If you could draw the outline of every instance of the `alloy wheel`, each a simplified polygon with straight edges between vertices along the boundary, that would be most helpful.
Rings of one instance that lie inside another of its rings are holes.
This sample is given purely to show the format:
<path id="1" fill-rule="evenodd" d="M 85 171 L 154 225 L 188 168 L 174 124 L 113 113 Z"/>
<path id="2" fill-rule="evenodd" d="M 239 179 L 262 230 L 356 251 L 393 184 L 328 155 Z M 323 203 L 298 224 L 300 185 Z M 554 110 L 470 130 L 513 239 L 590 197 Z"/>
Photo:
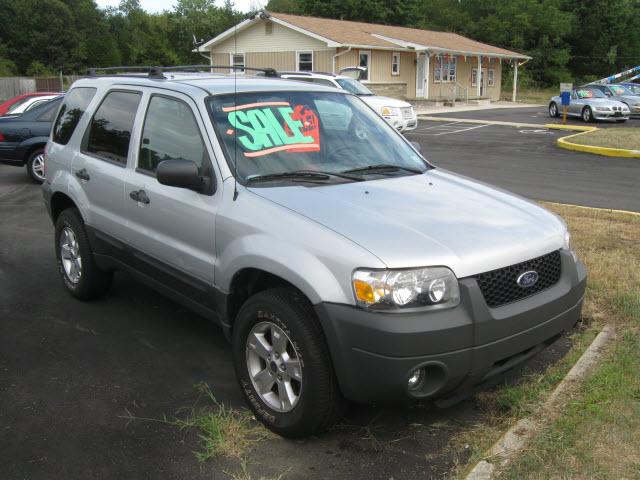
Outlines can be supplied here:
<path id="1" fill-rule="evenodd" d="M 45 181 L 44 164 L 45 160 L 44 159 L 44 154 L 40 152 L 34 159 L 32 163 L 32 171 L 35 177 L 41 181 Z"/>
<path id="2" fill-rule="evenodd" d="M 254 388 L 263 402 L 275 411 L 285 413 L 293 410 L 299 401 L 302 385 L 302 366 L 299 355 L 292 341 L 280 327 L 271 322 L 264 321 L 255 325 L 249 333 L 246 343 L 246 365 Z"/>
<path id="3" fill-rule="evenodd" d="M 82 274 L 82 260 L 79 249 L 79 245 L 74 231 L 68 227 L 64 227 L 60 236 L 60 256 L 62 264 L 66 277 L 71 283 L 76 284 L 80 281 Z"/>

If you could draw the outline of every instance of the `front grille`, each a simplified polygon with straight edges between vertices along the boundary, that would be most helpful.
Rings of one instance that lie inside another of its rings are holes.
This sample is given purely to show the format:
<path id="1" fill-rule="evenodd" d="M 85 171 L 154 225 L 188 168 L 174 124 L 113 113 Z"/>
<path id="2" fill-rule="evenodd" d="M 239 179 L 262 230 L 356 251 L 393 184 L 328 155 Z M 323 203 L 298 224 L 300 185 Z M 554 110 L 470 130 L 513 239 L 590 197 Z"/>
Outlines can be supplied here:
<path id="1" fill-rule="evenodd" d="M 402 112 L 402 115 L 404 119 L 409 119 L 413 117 L 413 108 L 411 107 L 401 108 Z"/>
<path id="2" fill-rule="evenodd" d="M 555 251 L 546 255 L 506 267 L 477 275 L 476 280 L 489 307 L 498 307 L 533 295 L 556 284 L 560 280 L 561 270 L 561 259 L 559 251 Z M 518 285 L 517 279 L 523 272 L 534 271 L 538 273 L 538 281 L 532 286 L 525 288 Z"/>

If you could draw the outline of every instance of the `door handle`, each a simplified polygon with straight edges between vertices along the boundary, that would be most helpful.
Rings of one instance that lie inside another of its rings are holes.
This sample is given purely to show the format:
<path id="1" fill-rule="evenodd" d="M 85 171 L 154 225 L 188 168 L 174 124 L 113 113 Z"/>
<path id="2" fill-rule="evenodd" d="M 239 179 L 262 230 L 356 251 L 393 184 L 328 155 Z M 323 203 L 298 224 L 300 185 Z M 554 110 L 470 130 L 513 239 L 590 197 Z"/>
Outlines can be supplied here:
<path id="1" fill-rule="evenodd" d="M 88 181 L 90 180 L 90 176 L 86 169 L 84 168 L 81 169 L 75 172 L 76 177 L 77 177 L 82 180 Z"/>
<path id="2" fill-rule="evenodd" d="M 149 204 L 150 200 L 145 191 L 141 189 L 142 190 L 134 191 L 130 192 L 130 198 L 138 202 L 145 204 Z"/>

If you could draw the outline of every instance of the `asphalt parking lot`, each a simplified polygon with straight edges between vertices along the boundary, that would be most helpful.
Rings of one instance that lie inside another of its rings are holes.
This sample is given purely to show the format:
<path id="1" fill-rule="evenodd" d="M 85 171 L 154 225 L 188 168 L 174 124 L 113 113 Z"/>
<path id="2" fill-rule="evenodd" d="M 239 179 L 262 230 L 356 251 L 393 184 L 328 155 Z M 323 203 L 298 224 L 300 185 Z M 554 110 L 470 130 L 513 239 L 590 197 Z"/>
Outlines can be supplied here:
<path id="1" fill-rule="evenodd" d="M 4 479 L 79 479 L 100 478 L 227 479 L 241 471 L 238 459 L 219 458 L 199 466 L 192 452 L 198 449 L 197 433 L 161 423 L 126 419 L 128 413 L 149 419 L 172 418 L 183 408 L 192 406 L 198 397 L 193 385 L 206 380 L 220 401 L 238 408 L 245 407 L 234 376 L 229 347 L 218 328 L 123 275 L 118 275 L 106 299 L 89 303 L 75 301 L 64 290 L 56 270 L 52 243 L 53 229 L 42 204 L 40 188 L 30 183 L 24 170 L 0 165 L 0 392 L 0 477 Z M 429 405 L 390 409 L 354 405 L 340 425 L 324 435 L 297 441 L 286 440 L 272 436 L 254 445 L 247 455 L 247 469 L 255 478 L 312 479 L 345 478 L 394 479 L 443 478 L 455 464 L 466 462 L 470 452 L 458 442 L 458 436 L 477 422 L 483 413 L 473 398 L 445 411 Z M 539 370 L 565 353 L 570 343 L 564 336 L 525 367 L 524 372 Z M 523 377 L 521 369 L 511 374 L 511 382 Z"/>
<path id="2" fill-rule="evenodd" d="M 458 121 L 436 121 L 420 120 L 418 129 L 406 134 L 407 138 L 420 144 L 424 155 L 437 166 L 490 183 L 535 200 L 542 200 L 595 207 L 636 211 L 640 211 L 640 163 L 637 159 L 607 157 L 564 150 L 556 146 L 557 138 L 571 134 L 570 132 L 543 128 L 500 126 L 488 124 L 466 123 L 462 119 Z M 499 109 L 479 111 L 451 113 L 447 117 L 465 116 L 476 119 L 524 122 L 522 118 L 531 112 L 521 112 L 529 109 Z"/>
<path id="3" fill-rule="evenodd" d="M 555 118 L 549 117 L 546 105 L 537 107 L 513 108 L 502 108 L 478 110 L 450 113 L 441 113 L 430 115 L 436 117 L 453 117 L 463 119 L 470 119 L 509 122 L 539 124 L 543 125 L 549 123 L 562 124 L 562 118 Z M 588 124 L 590 126 L 596 126 L 600 128 L 631 127 L 640 127 L 640 119 L 634 117 L 623 123 L 604 121 Z M 567 124 L 574 125 L 584 126 L 585 124 L 581 119 L 573 117 L 567 117 Z"/>

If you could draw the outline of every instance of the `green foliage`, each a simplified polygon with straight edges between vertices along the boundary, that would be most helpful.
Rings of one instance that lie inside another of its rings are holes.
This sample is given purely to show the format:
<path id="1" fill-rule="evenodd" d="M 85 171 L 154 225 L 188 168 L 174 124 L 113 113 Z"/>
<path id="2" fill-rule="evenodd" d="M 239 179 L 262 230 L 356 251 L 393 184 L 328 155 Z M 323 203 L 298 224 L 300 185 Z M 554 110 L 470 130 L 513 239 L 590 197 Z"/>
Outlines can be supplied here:
<path id="1" fill-rule="evenodd" d="M 522 87 L 543 87 L 563 81 L 580 82 L 597 79 L 640 64 L 640 0 L 591 0 L 585 3 L 569 0 L 407 0 L 269 0 L 266 8 L 272 11 L 455 32 L 483 42 L 528 54 L 534 58 L 519 72 Z M 99 9 L 94 0 L 0 0 L 0 75 L 24 74 L 28 71 L 79 73 L 89 66 L 202 63 L 204 59 L 194 50 L 194 41 L 206 41 L 242 20 L 244 16 L 236 10 L 231 0 L 226 0 L 222 5 L 214 0 L 178 0 L 171 10 L 153 14 L 146 12 L 138 0 L 122 0 L 116 8 Z"/>

